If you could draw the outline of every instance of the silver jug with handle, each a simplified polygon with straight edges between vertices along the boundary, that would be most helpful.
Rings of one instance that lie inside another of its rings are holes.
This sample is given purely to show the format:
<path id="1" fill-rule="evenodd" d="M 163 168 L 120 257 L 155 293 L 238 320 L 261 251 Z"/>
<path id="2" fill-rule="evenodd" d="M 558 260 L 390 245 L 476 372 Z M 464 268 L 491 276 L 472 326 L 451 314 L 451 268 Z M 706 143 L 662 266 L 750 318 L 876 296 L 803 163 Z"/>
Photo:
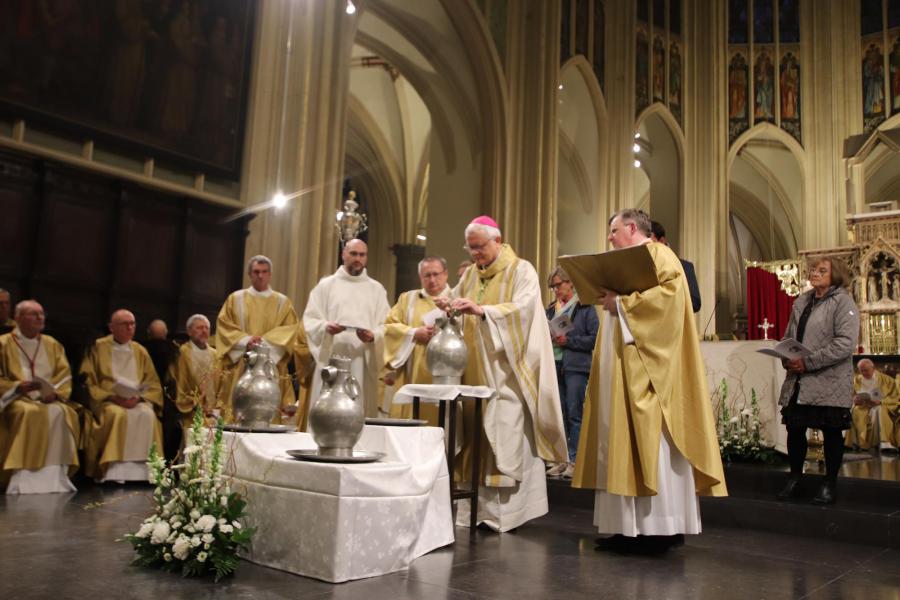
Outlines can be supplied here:
<path id="1" fill-rule="evenodd" d="M 467 365 L 468 352 L 461 329 L 462 316 L 456 311 L 452 311 L 449 315 L 438 317 L 435 322 L 435 326 L 438 331 L 431 339 L 426 349 L 426 364 L 432 375 L 432 384 L 459 385 L 462 377 Z"/>
<path id="2" fill-rule="evenodd" d="M 234 387 L 232 394 L 232 409 L 236 424 L 254 428 L 267 428 L 279 412 L 282 396 L 277 370 L 270 356 L 271 346 L 263 341 L 244 353 L 244 360 L 246 364 L 245 372 L 241 375 Z"/>
<path id="3" fill-rule="evenodd" d="M 309 419 L 311 434 L 318 447 L 318 453 L 323 456 L 340 457 L 352 457 L 354 446 L 361 435 L 365 420 L 365 414 L 359 384 L 350 374 L 351 358 L 342 356 L 332 356 L 327 366 L 321 369 L 322 391 L 310 410 Z"/>

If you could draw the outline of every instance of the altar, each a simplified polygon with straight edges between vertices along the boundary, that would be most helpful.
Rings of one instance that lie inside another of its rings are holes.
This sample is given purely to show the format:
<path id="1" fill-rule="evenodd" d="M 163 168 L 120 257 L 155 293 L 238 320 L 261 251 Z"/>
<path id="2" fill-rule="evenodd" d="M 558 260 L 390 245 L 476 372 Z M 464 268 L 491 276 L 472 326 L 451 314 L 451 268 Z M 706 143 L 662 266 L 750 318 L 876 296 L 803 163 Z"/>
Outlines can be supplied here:
<path id="1" fill-rule="evenodd" d="M 454 542 L 449 476 L 445 458 L 443 429 L 430 427 L 387 427 L 366 425 L 356 448 L 386 454 L 378 463 L 358 464 L 303 462 L 288 457 L 286 450 L 317 448 L 310 434 L 297 432 L 273 434 L 225 433 L 227 474 L 234 476 L 232 489 L 246 496 L 249 512 L 243 525 L 258 528 L 243 558 L 254 563 L 334 583 L 375 576 L 406 569 L 415 558 Z"/>
<path id="2" fill-rule="evenodd" d="M 763 439 L 774 444 L 778 451 L 786 453 L 787 432 L 780 420 L 780 411 L 778 400 L 785 373 L 779 359 L 756 352 L 762 348 L 771 348 L 778 342 L 773 340 L 756 340 L 752 341 L 731 341 L 701 342 L 701 352 L 703 356 L 714 415 L 719 414 L 722 397 L 722 381 L 727 383 L 727 401 L 730 413 L 734 415 L 751 406 L 751 390 L 755 390 L 760 412 L 761 431 Z"/>

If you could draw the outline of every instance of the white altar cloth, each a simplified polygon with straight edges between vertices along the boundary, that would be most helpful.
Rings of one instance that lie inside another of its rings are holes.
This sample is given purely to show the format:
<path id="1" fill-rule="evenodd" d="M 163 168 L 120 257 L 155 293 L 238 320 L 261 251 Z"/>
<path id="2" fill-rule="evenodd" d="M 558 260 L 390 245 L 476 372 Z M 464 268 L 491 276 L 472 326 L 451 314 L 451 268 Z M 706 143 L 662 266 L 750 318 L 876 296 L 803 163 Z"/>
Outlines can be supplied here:
<path id="1" fill-rule="evenodd" d="M 449 492 L 450 486 L 444 450 L 443 432 L 440 428 L 366 426 L 355 449 L 387 453 L 378 463 L 346 464 L 303 462 L 288 457 L 286 449 L 316 449 L 312 436 L 306 433 L 268 434 L 246 434 L 224 433 L 225 445 L 230 451 L 226 470 L 235 477 L 231 488 L 245 495 L 249 503 L 245 526 L 258 528 L 249 549 L 241 556 L 255 563 L 331 582 L 340 582 L 405 570 L 415 558 L 455 541 Z"/>
<path id="2" fill-rule="evenodd" d="M 720 388 L 722 380 L 726 380 L 728 387 L 728 405 L 733 414 L 751 406 L 751 389 L 756 391 L 760 414 L 762 437 L 770 443 L 774 443 L 777 451 L 787 453 L 786 443 L 787 435 L 785 427 L 781 423 L 780 408 L 778 404 L 781 386 L 785 378 L 785 372 L 778 358 L 758 353 L 758 349 L 774 347 L 778 340 L 756 340 L 752 341 L 729 341 L 701 342 L 701 352 L 704 360 L 710 393 L 713 398 L 713 410 L 716 415 L 719 396 L 715 391 Z"/>
<path id="3" fill-rule="evenodd" d="M 397 404 L 405 404 L 412 403 L 414 397 L 419 397 L 422 402 L 436 403 L 442 400 L 451 400 L 460 396 L 471 398 L 488 398 L 495 394 L 493 390 L 486 386 L 454 385 L 438 384 L 407 384 L 400 388 L 394 396 L 393 402 Z"/>

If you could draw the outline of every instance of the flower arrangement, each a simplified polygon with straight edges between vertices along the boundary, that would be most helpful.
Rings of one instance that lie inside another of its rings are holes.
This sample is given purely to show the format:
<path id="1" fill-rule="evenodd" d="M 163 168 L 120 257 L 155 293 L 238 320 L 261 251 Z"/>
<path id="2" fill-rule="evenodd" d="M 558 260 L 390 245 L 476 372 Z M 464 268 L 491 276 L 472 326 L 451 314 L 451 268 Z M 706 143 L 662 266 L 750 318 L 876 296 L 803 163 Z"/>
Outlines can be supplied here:
<path id="1" fill-rule="evenodd" d="M 203 412 L 198 407 L 183 451 L 184 463 L 167 466 L 154 444 L 151 448 L 148 465 L 155 488 L 153 495 L 155 506 L 154 514 L 145 519 L 137 531 L 124 536 L 124 540 L 131 543 L 136 553 L 134 565 L 181 572 L 184 577 L 214 573 L 216 581 L 234 572 L 239 564 L 238 551 L 250 542 L 256 529 L 242 527 L 240 521 L 245 514 L 246 501 L 230 490 L 222 462 L 222 420 L 218 422 L 214 432 L 203 432 Z"/>
<path id="2" fill-rule="evenodd" d="M 774 446 L 763 439 L 761 433 L 760 410 L 755 389 L 751 388 L 751 395 L 750 406 L 738 410 L 737 407 L 729 408 L 728 399 L 728 384 L 724 378 L 718 390 L 720 397 L 717 413 L 717 429 L 720 452 L 723 460 L 727 463 L 734 461 L 745 462 L 760 462 L 769 464 L 775 461 L 776 457 Z"/>

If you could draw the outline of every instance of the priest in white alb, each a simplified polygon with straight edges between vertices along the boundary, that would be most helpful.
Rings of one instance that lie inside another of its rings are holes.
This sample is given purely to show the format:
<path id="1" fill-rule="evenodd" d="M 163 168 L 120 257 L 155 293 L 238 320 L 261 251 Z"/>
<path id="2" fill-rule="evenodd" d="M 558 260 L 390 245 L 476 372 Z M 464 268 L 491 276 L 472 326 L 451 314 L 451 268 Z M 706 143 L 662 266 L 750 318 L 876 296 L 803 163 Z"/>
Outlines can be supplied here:
<path id="1" fill-rule="evenodd" d="M 444 312 L 435 305 L 435 298 L 448 296 L 450 289 L 447 284 L 448 274 L 447 263 L 443 258 L 431 256 L 421 260 L 417 266 L 422 288 L 402 293 L 385 321 L 385 383 L 397 389 L 407 384 L 432 384 L 432 377 L 426 363 L 426 347 L 435 333 L 435 319 Z M 438 426 L 438 406 L 426 403 L 421 406 L 420 416 L 434 426 Z M 391 418 L 412 418 L 412 404 L 391 405 L 389 409 Z"/>
<path id="2" fill-rule="evenodd" d="M 548 512 L 544 461 L 565 462 L 568 456 L 557 383 L 554 358 L 542 300 L 539 279 L 533 265 L 518 256 L 508 244 L 503 243 L 499 226 L 491 217 L 482 216 L 473 220 L 465 230 L 466 246 L 474 263 L 451 292 L 450 308 L 464 314 L 464 336 L 469 351 L 468 366 L 461 383 L 468 385 L 483 385 L 495 390 L 495 396 L 485 402 L 483 420 L 479 497 L 477 522 L 497 531 L 509 531 Z M 456 466 L 457 479 L 464 479 L 470 468 L 472 444 L 468 433 Z M 469 524 L 469 502 L 461 501 L 457 525 Z M 472 403 L 464 403 L 464 431 L 472 431 Z"/>
<path id="3" fill-rule="evenodd" d="M 351 374 L 360 384 L 367 417 L 377 417 L 380 398 L 379 377 L 383 363 L 384 321 L 390 309 L 385 289 L 380 283 L 369 277 L 366 270 L 368 250 L 365 242 L 355 239 L 346 243 L 342 252 L 342 264 L 334 274 L 322 278 L 311 292 L 303 318 L 309 349 L 316 363 L 317 372 L 314 377 L 311 399 L 314 403 L 322 386 L 318 370 L 327 365 L 331 355 L 341 355 L 351 358 Z"/>
<path id="4" fill-rule="evenodd" d="M 208 343 L 210 334 L 210 323 L 206 316 L 197 313 L 188 318 L 185 327 L 190 340 L 181 345 L 177 358 L 170 368 L 170 379 L 175 382 L 176 391 L 175 404 L 182 416 L 183 427 L 190 427 L 195 410 L 199 406 L 205 417 L 215 417 L 219 415 L 216 408 L 217 396 L 217 388 L 220 378 L 215 366 L 216 352 Z"/>
<path id="5" fill-rule="evenodd" d="M 85 435 L 85 470 L 87 475 L 99 481 L 148 481 L 147 459 L 151 446 L 155 442 L 159 454 L 163 451 L 161 422 L 158 417 L 161 413 L 163 404 L 162 389 L 151 358 L 144 347 L 133 341 L 136 324 L 134 315 L 129 310 L 119 309 L 112 314 L 109 324 L 110 335 L 100 338 L 88 349 L 81 366 L 81 373 L 85 376 L 95 420 L 90 420 Z"/>
<path id="6" fill-rule="evenodd" d="M 71 371 L 62 345 L 53 338 L 43 334 L 45 318 L 43 307 L 33 299 L 19 302 L 15 311 L 16 328 L 10 333 L 0 336 L 0 470 L 0 482 L 7 483 L 6 494 L 69 492 L 77 491 L 68 478 L 78 469 L 77 447 L 80 440 L 79 412 L 68 402 L 71 391 Z"/>
<path id="7" fill-rule="evenodd" d="M 216 329 L 215 345 L 223 372 L 219 395 L 219 405 L 226 424 L 234 421 L 232 410 L 232 390 L 245 368 L 245 363 L 242 359 L 246 350 L 265 342 L 269 349 L 269 356 L 276 366 L 282 394 L 282 406 L 293 405 L 295 401 L 294 391 L 288 371 L 288 362 L 292 360 L 298 322 L 297 315 L 290 299 L 270 287 L 273 267 L 270 259 L 259 254 L 248 261 L 247 271 L 252 287 L 234 292 L 227 298 L 218 315 Z"/>
<path id="8" fill-rule="evenodd" d="M 650 219 L 643 211 L 631 209 L 617 212 L 609 222 L 609 240 L 615 249 L 646 244 L 654 266 L 657 285 L 625 295 L 608 289 L 596 300 L 603 310 L 589 379 L 572 487 L 595 488 L 594 522 L 600 533 L 614 535 L 598 539 L 598 549 L 642 553 L 660 553 L 682 543 L 684 534 L 700 534 L 701 528 L 698 495 L 725 496 L 726 487 L 687 280 L 679 258 L 664 244 L 652 242 Z"/>

